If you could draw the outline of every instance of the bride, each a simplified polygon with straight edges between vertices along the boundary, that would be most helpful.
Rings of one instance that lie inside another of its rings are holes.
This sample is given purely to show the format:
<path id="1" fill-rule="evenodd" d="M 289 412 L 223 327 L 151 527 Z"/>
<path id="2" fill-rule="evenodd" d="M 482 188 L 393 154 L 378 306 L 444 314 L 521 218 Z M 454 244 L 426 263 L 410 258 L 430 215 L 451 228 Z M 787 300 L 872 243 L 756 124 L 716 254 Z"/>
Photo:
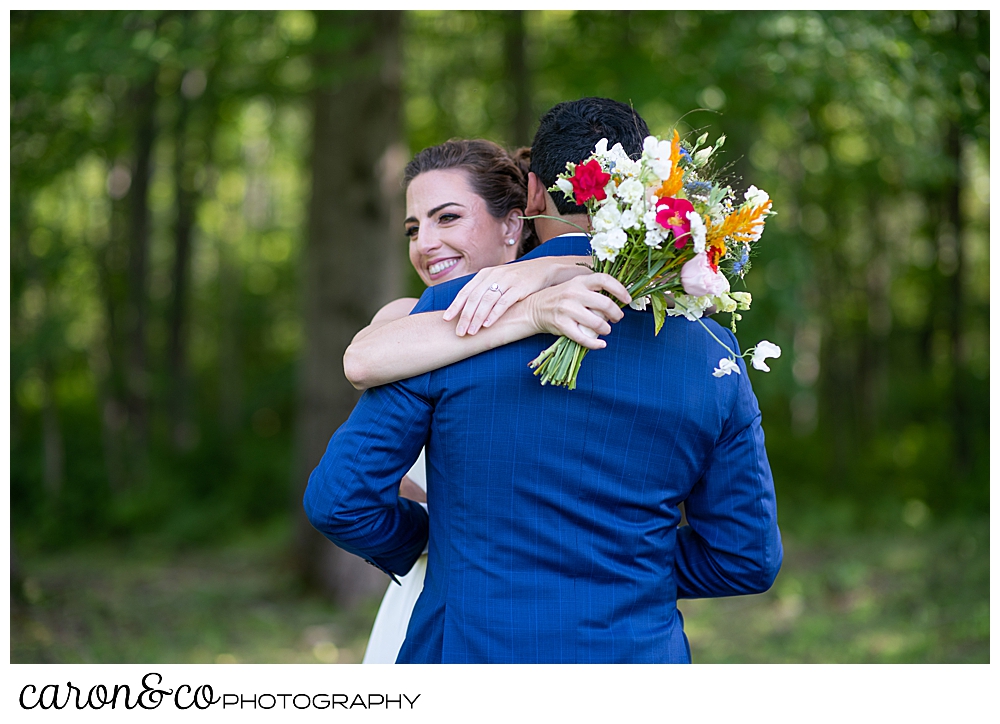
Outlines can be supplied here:
<path id="1" fill-rule="evenodd" d="M 601 349 L 607 344 L 598 336 L 610 334 L 610 323 L 622 318 L 621 308 L 601 291 L 608 292 L 627 304 L 631 300 L 623 286 L 609 275 L 593 273 L 584 265 L 590 257 L 543 257 L 496 269 L 538 245 L 532 229 L 522 218 L 527 200 L 527 148 L 511 156 L 501 146 L 485 140 L 454 140 L 420 151 L 405 169 L 406 205 L 405 233 L 409 240 L 409 258 L 418 274 L 428 286 L 474 274 L 447 310 L 409 316 L 417 300 L 408 297 L 388 303 L 355 337 L 344 356 L 345 375 L 358 390 L 385 384 L 437 369 L 485 351 L 536 334 L 564 335 L 590 349 Z M 411 613 L 423 586 L 427 562 L 426 552 L 397 586 L 390 584 L 376 617 L 363 663 L 394 663 L 404 638 Z M 401 482 L 400 495 L 427 504 L 423 453 Z M 579 232 L 567 225 L 566 232 Z"/>

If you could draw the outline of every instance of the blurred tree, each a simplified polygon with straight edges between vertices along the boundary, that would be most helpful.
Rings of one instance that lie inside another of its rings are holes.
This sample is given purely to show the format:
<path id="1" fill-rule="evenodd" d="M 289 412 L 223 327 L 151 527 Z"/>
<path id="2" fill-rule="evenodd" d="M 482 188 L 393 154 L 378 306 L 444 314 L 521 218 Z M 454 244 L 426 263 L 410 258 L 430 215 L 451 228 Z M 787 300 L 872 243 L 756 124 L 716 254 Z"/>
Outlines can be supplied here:
<path id="1" fill-rule="evenodd" d="M 728 133 L 719 170 L 740 190 L 751 182 L 770 191 L 777 209 L 748 279 L 755 306 L 739 328 L 741 340 L 772 339 L 786 350 L 771 374 L 753 377 L 766 421 L 769 452 L 789 524 L 839 514 L 844 524 L 877 523 L 909 499 L 940 513 L 984 510 L 988 501 L 989 281 L 989 17 L 986 12 L 428 11 L 382 14 L 194 11 L 11 12 L 11 499 L 14 534 L 23 546 L 148 533 L 185 545 L 227 535 L 241 526 L 286 518 L 324 444 L 356 399 L 339 372 L 342 348 L 407 274 L 399 226 L 399 169 L 410 152 L 455 136 L 490 138 L 511 145 L 525 142 L 537 117 L 557 101 L 601 94 L 631 102 L 658 134 L 678 123 L 685 135 Z M 296 516 L 307 570 L 316 584 L 343 590 L 325 542 Z"/>
<path id="2" fill-rule="evenodd" d="M 343 354 L 354 335 L 388 301 L 401 296 L 403 255 L 400 180 L 406 154 L 402 144 L 400 69 L 400 12 L 332 12 L 318 12 L 315 57 L 316 87 L 313 92 L 312 175 L 308 244 L 303 258 L 305 310 L 304 345 L 299 379 L 296 476 L 298 500 L 333 431 L 348 417 L 359 396 L 342 374 Z M 340 603 L 351 604 L 384 588 L 385 575 L 333 545 L 311 528 L 299 507 L 299 559 L 308 580 L 330 592 Z"/>
<path id="3" fill-rule="evenodd" d="M 506 70 L 509 85 L 511 89 L 509 95 L 513 111 L 509 139 L 512 147 L 530 146 L 536 119 L 532 113 L 530 76 L 527 55 L 527 41 L 523 10 L 503 11 Z"/>

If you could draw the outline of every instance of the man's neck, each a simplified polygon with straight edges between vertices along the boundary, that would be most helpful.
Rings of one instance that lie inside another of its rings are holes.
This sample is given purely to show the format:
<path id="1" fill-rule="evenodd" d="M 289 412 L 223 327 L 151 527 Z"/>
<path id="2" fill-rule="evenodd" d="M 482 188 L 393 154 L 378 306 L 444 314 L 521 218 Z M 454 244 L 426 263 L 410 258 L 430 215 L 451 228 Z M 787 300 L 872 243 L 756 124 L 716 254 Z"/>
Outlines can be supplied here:
<path id="1" fill-rule="evenodd" d="M 563 215 L 559 213 L 550 197 L 546 204 L 545 214 L 547 218 L 535 218 L 535 230 L 541 244 L 560 235 L 570 233 L 579 233 L 590 232 L 590 220 L 588 214 L 569 214 Z"/>

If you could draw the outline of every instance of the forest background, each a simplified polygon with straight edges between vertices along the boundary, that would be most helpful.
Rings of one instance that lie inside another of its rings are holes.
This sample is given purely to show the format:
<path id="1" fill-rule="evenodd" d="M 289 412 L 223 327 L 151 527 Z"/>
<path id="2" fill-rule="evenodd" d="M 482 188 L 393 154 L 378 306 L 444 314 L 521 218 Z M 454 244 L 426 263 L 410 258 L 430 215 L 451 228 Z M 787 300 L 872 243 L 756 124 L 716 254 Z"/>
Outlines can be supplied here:
<path id="1" fill-rule="evenodd" d="M 529 144 L 539 116 L 557 101 L 603 95 L 632 104 L 656 133 L 728 135 L 722 155 L 734 188 L 755 184 L 771 193 L 776 209 L 747 280 L 755 305 L 739 328 L 743 344 L 766 337 L 784 349 L 768 376 L 754 373 L 786 542 L 786 564 L 773 590 L 762 596 L 683 604 L 696 661 L 989 661 L 989 13 L 984 11 L 772 12 L 505 11 L 435 12 L 15 11 L 10 14 L 11 109 L 10 186 L 12 662 L 357 661 L 386 578 L 331 546 L 305 522 L 300 502 L 307 476 L 358 397 L 342 375 L 342 350 L 385 301 L 422 290 L 406 259 L 400 173 L 413 152 L 453 137 L 485 137 L 512 147 Z"/>

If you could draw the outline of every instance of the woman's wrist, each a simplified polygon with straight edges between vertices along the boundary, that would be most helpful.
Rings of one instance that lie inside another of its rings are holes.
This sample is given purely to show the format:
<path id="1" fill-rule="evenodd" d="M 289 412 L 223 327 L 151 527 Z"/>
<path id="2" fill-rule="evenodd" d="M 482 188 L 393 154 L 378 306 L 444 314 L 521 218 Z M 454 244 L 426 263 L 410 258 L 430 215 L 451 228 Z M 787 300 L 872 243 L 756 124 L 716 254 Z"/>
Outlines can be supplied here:
<path id="1" fill-rule="evenodd" d="M 590 262 L 590 257 L 582 256 L 570 256 L 566 257 L 556 257 L 560 261 L 558 263 L 551 265 L 549 276 L 549 282 L 546 286 L 555 286 L 581 275 L 592 273 L 592 270 L 586 265 Z"/>

